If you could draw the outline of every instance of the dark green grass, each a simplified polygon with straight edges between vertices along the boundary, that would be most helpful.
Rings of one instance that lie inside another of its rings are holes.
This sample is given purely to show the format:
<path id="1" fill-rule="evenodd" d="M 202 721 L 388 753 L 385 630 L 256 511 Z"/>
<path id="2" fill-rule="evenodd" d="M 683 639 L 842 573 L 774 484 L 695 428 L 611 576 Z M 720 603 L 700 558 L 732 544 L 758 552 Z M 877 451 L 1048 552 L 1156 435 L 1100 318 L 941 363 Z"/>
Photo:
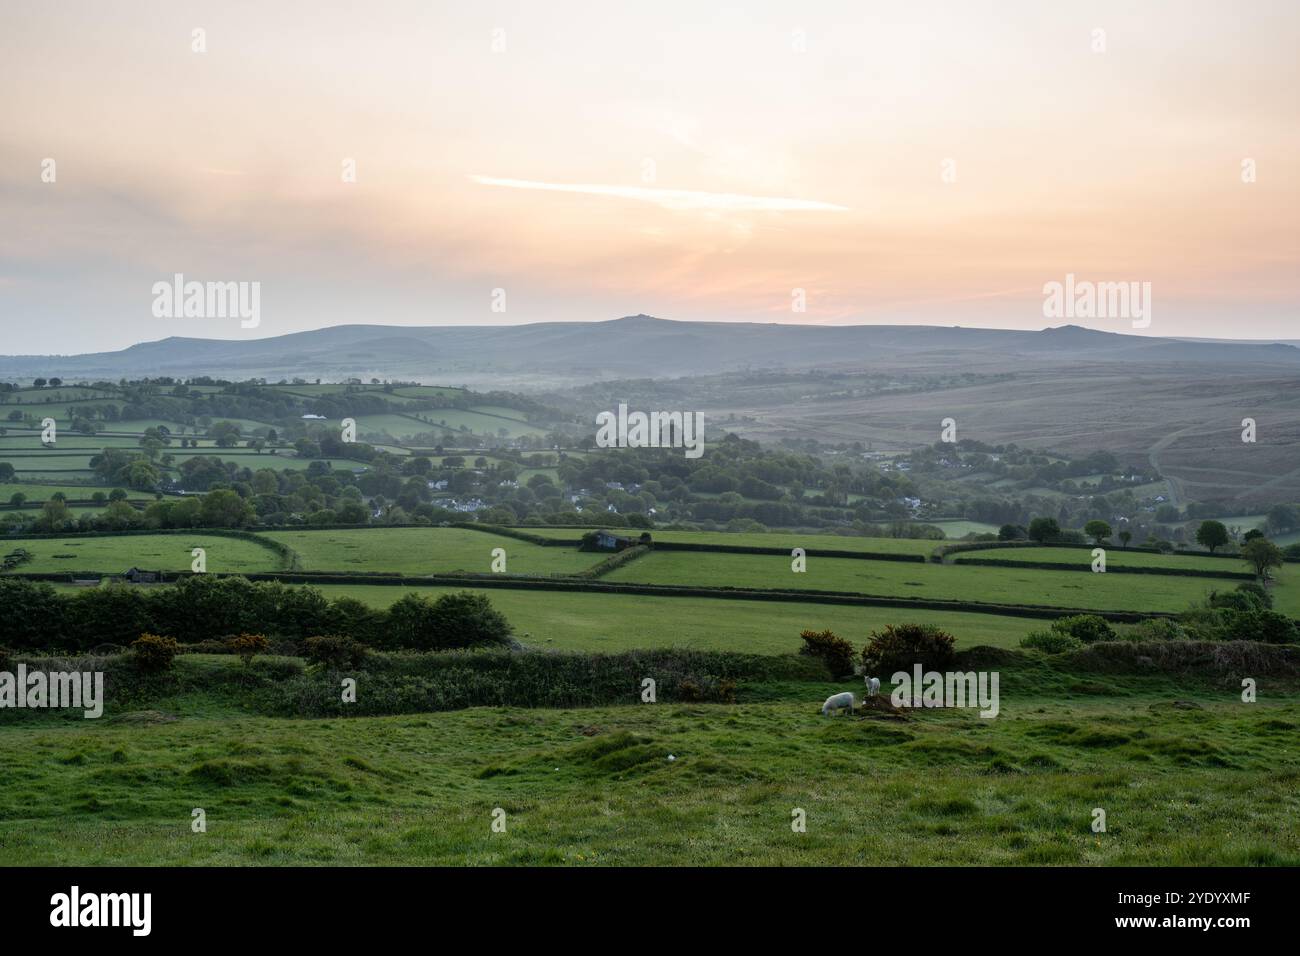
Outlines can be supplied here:
<path id="1" fill-rule="evenodd" d="M 0 791 L 0 864 L 782 864 L 1023 864 L 1300 865 L 1300 747 L 1300 696 L 1264 682 L 1260 704 L 1241 704 L 1235 691 L 1203 682 L 1070 674 L 1033 661 L 1003 671 L 1001 716 L 985 721 L 969 711 L 928 711 L 905 721 L 820 717 L 817 706 L 835 684 L 775 684 L 743 689 L 737 705 L 644 704 L 577 710 L 482 709 L 384 718 L 301 720 L 249 717 L 226 698 L 198 695 L 156 703 L 158 710 L 91 721 L 47 718 L 0 726 L 7 775 Z M 207 811 L 208 833 L 191 833 L 191 810 Z M 1092 833 L 1093 808 L 1106 809 L 1108 833 Z M 791 832 L 793 809 L 807 811 L 807 833 Z M 506 833 L 491 832 L 493 809 L 506 811 Z"/>

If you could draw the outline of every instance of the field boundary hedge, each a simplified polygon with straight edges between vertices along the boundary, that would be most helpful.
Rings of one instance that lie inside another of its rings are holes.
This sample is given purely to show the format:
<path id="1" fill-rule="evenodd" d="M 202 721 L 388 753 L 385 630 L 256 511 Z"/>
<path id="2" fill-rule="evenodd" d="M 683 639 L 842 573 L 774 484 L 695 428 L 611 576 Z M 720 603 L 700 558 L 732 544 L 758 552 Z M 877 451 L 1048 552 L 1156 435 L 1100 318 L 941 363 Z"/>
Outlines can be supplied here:
<path id="1" fill-rule="evenodd" d="M 651 547 L 644 545 L 636 545 L 610 555 L 601 561 L 577 573 L 573 577 L 589 580 L 594 580 L 602 577 L 616 569 L 651 553 Z"/>
<path id="2" fill-rule="evenodd" d="M 931 553 L 930 560 L 935 563 L 943 563 L 944 559 L 953 555 L 972 551 L 1017 548 L 1044 548 L 1073 549 L 1090 551 L 1098 545 L 1090 544 L 1078 544 L 1057 542 L 1005 541 L 987 542 L 958 542 L 939 546 Z M 1223 553 L 1195 550 L 1184 550 L 1163 551 L 1158 548 L 1140 546 L 1136 547 L 1103 546 L 1108 551 L 1118 551 L 1124 553 L 1138 553 L 1173 556 L 1205 557 L 1209 558 L 1242 560 L 1240 553 Z"/>
<path id="3" fill-rule="evenodd" d="M 541 546 L 577 546 L 581 544 L 581 539 L 568 540 L 548 538 L 538 535 L 534 535 L 512 528 L 503 526 L 468 522 L 453 522 L 450 527 L 473 530 L 521 540 Z"/>
<path id="4" fill-rule="evenodd" d="M 656 550 L 686 552 L 766 555 L 790 557 L 791 549 L 765 546 L 735 545 L 688 542 L 668 542 L 652 541 L 653 546 Z M 806 557 L 836 558 L 893 561 L 899 561 L 911 563 L 925 563 L 926 559 L 925 555 L 890 552 L 872 552 L 805 548 Z"/>
<path id="5" fill-rule="evenodd" d="M 1105 573 L 1146 574 L 1195 577 L 1254 581 L 1257 576 L 1250 572 L 1226 571 L 1216 571 L 1211 569 L 1150 567 L 1142 566 L 1115 566 L 1108 565 Z M 1019 561 L 1004 559 L 959 558 L 952 563 L 961 566 L 982 566 L 1008 568 L 1020 568 L 1085 572 L 1092 573 L 1090 563 L 1070 564 L 1042 561 Z"/>

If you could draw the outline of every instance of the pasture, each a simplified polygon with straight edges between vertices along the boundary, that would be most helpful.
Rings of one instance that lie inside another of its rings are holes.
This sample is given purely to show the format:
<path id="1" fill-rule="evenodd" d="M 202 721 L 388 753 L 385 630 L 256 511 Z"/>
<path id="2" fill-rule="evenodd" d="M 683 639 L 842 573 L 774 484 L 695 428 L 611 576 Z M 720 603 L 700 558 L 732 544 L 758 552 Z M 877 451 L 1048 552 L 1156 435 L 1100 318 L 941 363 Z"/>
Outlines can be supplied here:
<path id="1" fill-rule="evenodd" d="M 1300 865 L 1300 750 L 1286 744 L 1300 724 L 1296 695 L 1243 706 L 1232 689 L 1165 677 L 1088 679 L 1035 663 L 1005 664 L 1002 715 L 993 721 L 955 710 L 919 712 L 904 722 L 819 717 L 816 702 L 841 685 L 808 683 L 741 689 L 737 704 L 657 704 L 545 710 L 487 707 L 389 717 L 302 720 L 254 716 L 233 695 L 185 692 L 130 713 L 113 709 L 94 722 L 47 717 L 0 724 L 9 785 L 0 790 L 0 864 L 55 865 L 738 865 Z M 181 670 L 241 666 L 227 660 L 182 659 Z M 207 833 L 191 832 L 192 807 L 206 810 Z M 1091 832 L 1094 807 L 1107 809 L 1107 832 Z M 793 808 L 806 812 L 806 833 L 791 829 Z M 496 808 L 506 811 L 505 833 L 490 828 Z"/>
<path id="2" fill-rule="evenodd" d="M 192 548 L 205 548 L 208 572 L 241 573 L 281 570 L 282 566 L 279 556 L 271 549 L 254 541 L 195 531 L 191 533 L 25 539 L 9 539 L 6 547 L 23 547 L 34 556 L 20 567 L 22 572 L 92 571 L 116 574 L 135 567 L 151 571 L 189 571 L 193 560 L 191 553 Z"/>
<path id="3" fill-rule="evenodd" d="M 600 561 L 605 555 L 580 552 L 573 548 L 545 547 L 525 541 L 460 528 L 374 528 L 368 529 L 264 532 L 263 537 L 286 544 L 299 555 L 299 569 L 307 571 L 378 571 L 414 575 L 467 571 L 477 573 L 490 573 L 494 549 L 505 548 L 507 573 L 529 575 L 572 574 L 586 569 Z"/>
<path id="4" fill-rule="evenodd" d="M 39 483 L 1 483 L 0 488 L 0 505 L 7 504 L 14 493 L 20 493 L 26 496 L 28 502 L 42 502 L 50 499 L 54 494 L 61 493 L 69 500 L 89 500 L 97 491 L 106 495 L 114 489 L 102 485 Z M 124 489 L 127 493 L 129 501 L 154 501 L 154 495 L 149 493 Z"/>
<path id="5" fill-rule="evenodd" d="M 738 547 L 772 547 L 789 550 L 799 546 L 809 551 L 817 549 L 899 554 L 910 554 L 927 557 L 944 542 L 931 540 L 781 532 L 742 533 L 663 530 L 656 529 L 651 533 L 654 541 L 681 542 Z M 527 527 L 518 529 L 541 537 L 565 540 L 576 540 L 591 529 L 582 527 L 568 528 L 538 528 Z M 641 532 L 636 529 L 613 529 L 618 533 L 636 537 Z"/>
<path id="6" fill-rule="evenodd" d="M 1249 567 L 1244 560 L 1237 558 L 1175 553 L 1161 554 L 1131 551 L 1109 545 L 1105 547 L 1107 568 L 1148 568 L 1189 569 L 1241 573 L 1250 571 Z M 1044 562 L 1069 566 L 1090 568 L 1093 562 L 1092 548 L 1010 547 L 962 552 L 951 555 L 950 561 L 957 564 L 988 559 L 1019 562 Z"/>
<path id="7" fill-rule="evenodd" d="M 611 571 L 603 580 L 614 582 L 721 587 L 845 591 L 880 596 L 947 599 L 999 604 L 1024 604 L 1086 609 L 1148 612 L 1184 610 L 1191 602 L 1202 600 L 1215 588 L 1231 589 L 1237 582 L 1200 578 L 1148 575 L 1096 574 L 1082 572 L 879 561 L 865 559 L 809 557 L 805 573 L 793 573 L 789 557 L 681 552 L 656 552 Z"/>
<path id="8" fill-rule="evenodd" d="M 640 595 L 635 594 L 531 591 L 492 588 L 481 590 L 515 627 L 517 639 L 529 646 L 563 650 L 615 651 L 667 647 L 777 654 L 797 652 L 802 629 L 831 629 L 857 645 L 865 643 L 870 632 L 903 620 L 939 626 L 954 634 L 960 646 L 990 645 L 1011 648 L 1029 631 L 1046 626 L 1042 620 L 978 613 L 786 602 Z M 374 608 L 386 608 L 406 593 L 415 592 L 434 597 L 455 589 L 447 588 L 314 584 L 330 598 L 353 597 Z"/>

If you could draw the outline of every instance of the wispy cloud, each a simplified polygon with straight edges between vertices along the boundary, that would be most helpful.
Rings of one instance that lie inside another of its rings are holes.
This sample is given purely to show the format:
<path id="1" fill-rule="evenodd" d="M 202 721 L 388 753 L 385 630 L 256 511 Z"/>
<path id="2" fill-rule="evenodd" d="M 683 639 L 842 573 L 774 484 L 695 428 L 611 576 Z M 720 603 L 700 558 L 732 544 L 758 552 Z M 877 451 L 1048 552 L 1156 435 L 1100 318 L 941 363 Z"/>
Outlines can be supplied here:
<path id="1" fill-rule="evenodd" d="M 725 211 L 744 212 L 767 211 L 849 211 L 847 207 L 820 201 L 714 192 L 593 184 L 560 184 L 472 175 L 471 180 L 484 185 L 523 189 L 574 193 L 603 196 L 651 203 L 667 209 L 682 211 Z"/>

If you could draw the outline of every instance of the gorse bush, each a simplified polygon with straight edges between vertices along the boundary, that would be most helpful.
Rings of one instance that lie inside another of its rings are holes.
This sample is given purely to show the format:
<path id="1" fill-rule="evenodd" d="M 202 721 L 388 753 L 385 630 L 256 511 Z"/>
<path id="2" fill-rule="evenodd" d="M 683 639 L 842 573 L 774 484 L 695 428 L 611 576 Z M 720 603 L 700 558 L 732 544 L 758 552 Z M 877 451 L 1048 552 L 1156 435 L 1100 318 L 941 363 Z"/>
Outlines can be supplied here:
<path id="1" fill-rule="evenodd" d="M 1212 591 L 1208 600 L 1208 605 L 1213 608 L 1219 608 L 1244 612 L 1270 610 L 1273 605 L 1272 595 L 1262 586 L 1252 581 L 1239 585 L 1234 591 L 1228 592 Z"/>
<path id="2" fill-rule="evenodd" d="M 1228 640 L 1261 642 L 1271 644 L 1293 644 L 1300 640 L 1300 634 L 1294 621 L 1286 615 L 1270 610 L 1253 610 L 1233 614 L 1229 620 L 1225 635 Z"/>
<path id="3" fill-rule="evenodd" d="M 882 631 L 872 632 L 868 645 L 862 650 L 862 661 L 866 674 L 878 676 L 891 674 L 903 670 L 909 671 L 918 663 L 926 670 L 944 670 L 953 663 L 955 637 L 934 625 L 902 624 L 897 626 L 887 625 Z"/>
<path id="4" fill-rule="evenodd" d="M 800 650 L 801 654 L 813 656 L 825 661 L 832 675 L 837 678 L 853 674 L 854 648 L 850 642 L 837 636 L 830 630 L 817 631 L 805 630 L 799 634 L 804 643 Z"/>
<path id="5" fill-rule="evenodd" d="M 237 655 L 246 666 L 251 664 L 255 656 L 266 651 L 270 646 L 267 638 L 260 634 L 244 633 L 228 638 L 225 643 L 230 653 Z"/>
<path id="6" fill-rule="evenodd" d="M 1057 654 L 1083 647 L 1083 642 L 1070 634 L 1050 629 L 1032 632 L 1026 635 L 1020 642 L 1020 646 L 1024 648 L 1039 650 L 1049 654 Z"/>
<path id="7" fill-rule="evenodd" d="M 1274 603 L 1272 594 L 1265 588 L 1261 585 L 1255 582 L 1247 582 L 1238 585 L 1236 591 L 1252 596 L 1255 600 L 1259 609 L 1272 609 Z"/>
<path id="8" fill-rule="evenodd" d="M 347 637 L 334 635 L 312 637 L 303 642 L 303 655 L 309 662 L 335 670 L 358 669 L 364 665 L 368 652 L 364 645 Z"/>
<path id="9" fill-rule="evenodd" d="M 1116 639 L 1115 631 L 1105 619 L 1097 615 L 1083 614 L 1059 618 L 1052 623 L 1051 630 L 1071 636 L 1086 644 L 1102 641 L 1112 641 Z"/>
<path id="10" fill-rule="evenodd" d="M 179 647 L 174 638 L 147 633 L 143 633 L 130 646 L 133 663 L 137 670 L 146 673 L 160 673 L 171 669 L 175 657 L 179 651 Z"/>
<path id="11" fill-rule="evenodd" d="M 1141 622 L 1134 626 L 1130 633 L 1131 638 L 1138 642 L 1164 640 L 1184 640 L 1189 639 L 1190 635 L 1185 627 L 1177 621 L 1165 618 L 1153 618 Z"/>
<path id="12" fill-rule="evenodd" d="M 1208 599 L 1208 605 L 1213 608 L 1224 609 L 1240 612 L 1248 612 L 1258 610 L 1263 608 L 1262 602 L 1254 595 L 1240 590 L 1227 592 L 1212 592 Z"/>

